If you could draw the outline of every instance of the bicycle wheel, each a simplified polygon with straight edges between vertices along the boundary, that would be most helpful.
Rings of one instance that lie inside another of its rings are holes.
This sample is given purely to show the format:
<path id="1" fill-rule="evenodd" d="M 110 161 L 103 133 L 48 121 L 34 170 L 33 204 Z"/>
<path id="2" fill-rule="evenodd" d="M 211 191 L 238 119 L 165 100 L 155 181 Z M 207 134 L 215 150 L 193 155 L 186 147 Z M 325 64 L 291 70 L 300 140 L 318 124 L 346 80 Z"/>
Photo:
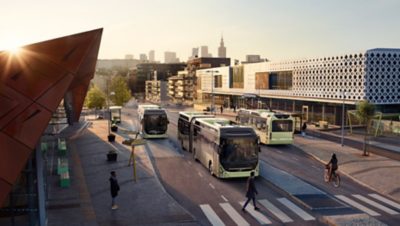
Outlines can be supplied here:
<path id="1" fill-rule="evenodd" d="M 334 187 L 339 187 L 340 185 L 340 178 L 339 174 L 334 174 L 333 177 L 333 181 Z"/>

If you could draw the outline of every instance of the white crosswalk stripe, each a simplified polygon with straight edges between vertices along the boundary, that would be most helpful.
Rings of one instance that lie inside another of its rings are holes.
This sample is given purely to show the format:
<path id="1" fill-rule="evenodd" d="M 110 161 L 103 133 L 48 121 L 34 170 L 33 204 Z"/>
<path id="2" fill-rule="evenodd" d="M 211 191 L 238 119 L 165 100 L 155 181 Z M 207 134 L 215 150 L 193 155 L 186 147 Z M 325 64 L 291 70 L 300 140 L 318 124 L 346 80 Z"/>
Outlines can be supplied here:
<path id="1" fill-rule="evenodd" d="M 400 210 L 400 204 L 399 204 L 384 197 L 377 194 L 370 194 L 368 195 L 382 202 L 391 206 Z"/>
<path id="2" fill-rule="evenodd" d="M 228 203 L 220 203 L 220 205 L 224 210 L 237 225 L 242 226 L 246 226 L 250 224 Z"/>
<path id="3" fill-rule="evenodd" d="M 252 215 L 259 223 L 263 225 L 267 224 L 271 224 L 272 223 L 269 219 L 259 212 L 254 210 L 254 206 L 249 203 L 246 209 L 246 211 Z M 241 205 L 243 206 L 245 202 L 240 202 L 240 206 Z"/>
<path id="4" fill-rule="evenodd" d="M 284 223 L 294 222 L 293 221 L 293 220 L 279 209 L 274 205 L 266 199 L 262 199 L 258 201 L 273 214 L 278 218 Z"/>
<path id="5" fill-rule="evenodd" d="M 210 205 L 206 204 L 201 204 L 200 207 L 205 215 L 213 226 L 223 226 L 225 225 L 222 221 L 214 211 L 211 207 Z"/>
<path id="6" fill-rule="evenodd" d="M 335 197 L 347 203 L 352 206 L 357 208 L 362 211 L 372 216 L 380 216 L 380 214 L 368 208 L 363 205 L 348 198 L 342 195 L 335 195 Z"/>
<path id="7" fill-rule="evenodd" d="M 366 203 L 387 213 L 393 215 L 399 214 L 398 212 L 384 206 L 378 203 L 363 196 L 357 194 L 353 194 L 353 197 L 355 197 L 360 200 L 361 200 Z"/>
<path id="8" fill-rule="evenodd" d="M 277 200 L 287 207 L 304 220 L 306 221 L 315 220 L 315 218 L 306 212 L 289 200 L 285 198 L 278 198 Z"/>

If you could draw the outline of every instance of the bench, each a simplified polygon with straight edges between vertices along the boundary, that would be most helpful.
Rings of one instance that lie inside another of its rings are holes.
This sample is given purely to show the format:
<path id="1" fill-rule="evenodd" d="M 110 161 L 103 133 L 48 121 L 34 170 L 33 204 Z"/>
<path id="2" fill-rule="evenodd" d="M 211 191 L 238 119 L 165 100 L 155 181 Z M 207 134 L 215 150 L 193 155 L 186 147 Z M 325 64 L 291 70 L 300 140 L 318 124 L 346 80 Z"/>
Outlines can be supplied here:
<path id="1" fill-rule="evenodd" d="M 324 129 L 328 129 L 328 122 L 326 121 L 319 121 L 318 123 L 319 127 L 323 128 Z"/>
<path id="2" fill-rule="evenodd" d="M 69 173 L 68 171 L 63 173 L 60 176 L 60 187 L 65 188 L 70 186 L 70 180 Z"/>
<path id="3" fill-rule="evenodd" d="M 60 175 L 66 172 L 68 172 L 69 168 L 68 159 L 64 158 L 58 158 L 57 165 L 57 174 Z"/>
<path id="4" fill-rule="evenodd" d="M 48 147 L 48 143 L 46 142 L 41 142 L 41 151 L 45 153 L 46 151 L 47 153 Z"/>
<path id="5" fill-rule="evenodd" d="M 58 138 L 58 146 L 57 144 L 59 154 L 62 156 L 66 156 L 67 148 L 66 142 L 64 138 Z"/>

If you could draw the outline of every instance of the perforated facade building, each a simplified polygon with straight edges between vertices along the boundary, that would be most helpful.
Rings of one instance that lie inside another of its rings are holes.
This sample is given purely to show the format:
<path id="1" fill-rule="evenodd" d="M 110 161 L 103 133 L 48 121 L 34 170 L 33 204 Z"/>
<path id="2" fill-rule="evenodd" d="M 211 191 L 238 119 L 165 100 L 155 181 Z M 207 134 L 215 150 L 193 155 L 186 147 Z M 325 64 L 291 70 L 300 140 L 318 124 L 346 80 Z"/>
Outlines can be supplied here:
<path id="1" fill-rule="evenodd" d="M 242 71 L 234 67 L 227 67 L 213 68 L 219 73 L 214 73 L 214 82 L 210 81 L 212 75 L 204 70 L 197 70 L 197 76 L 201 77 L 202 92 L 210 94 L 212 91 L 216 96 L 216 104 L 222 104 L 227 107 L 231 106 L 251 108 L 264 107 L 270 107 L 274 109 L 300 113 L 307 113 L 309 121 L 327 120 L 335 124 L 339 124 L 341 119 L 338 113 L 344 101 L 347 109 L 355 109 L 356 103 L 362 100 L 367 100 L 376 105 L 379 111 L 386 112 L 399 112 L 400 106 L 400 49 L 371 49 L 363 52 L 326 57 L 273 62 L 273 61 L 241 65 Z M 218 80 L 222 81 L 222 85 L 215 81 Z"/>

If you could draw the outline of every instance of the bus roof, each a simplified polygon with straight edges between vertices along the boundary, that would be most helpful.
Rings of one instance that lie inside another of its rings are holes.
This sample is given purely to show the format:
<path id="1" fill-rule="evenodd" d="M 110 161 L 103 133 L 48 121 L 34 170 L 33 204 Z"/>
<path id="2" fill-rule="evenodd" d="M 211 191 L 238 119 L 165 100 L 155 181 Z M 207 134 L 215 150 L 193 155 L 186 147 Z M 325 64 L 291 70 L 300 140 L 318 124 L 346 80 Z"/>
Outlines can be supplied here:
<path id="1" fill-rule="evenodd" d="M 255 137 L 257 136 L 253 128 L 249 126 L 245 126 L 239 125 L 232 121 L 228 119 L 224 118 L 199 118 L 195 121 L 200 123 L 200 125 L 207 127 L 216 132 L 222 137 L 234 136 L 247 137 Z"/>
<path id="2" fill-rule="evenodd" d="M 142 104 L 138 105 L 139 110 L 140 108 L 145 109 L 161 109 L 161 107 L 157 105 L 151 104 Z"/>
<path id="3" fill-rule="evenodd" d="M 242 127 L 240 126 L 234 122 L 228 119 L 224 118 L 200 118 L 195 120 L 198 121 L 204 124 L 206 124 L 211 127 L 215 128 L 215 129 L 223 127 Z"/>
<path id="4" fill-rule="evenodd" d="M 204 117 L 210 118 L 214 118 L 215 116 L 211 114 L 209 114 L 202 112 L 193 112 L 185 111 L 183 112 L 179 112 L 179 116 L 186 116 L 189 121 L 194 117 L 199 118 L 199 117 L 206 118 Z"/>
<path id="5" fill-rule="evenodd" d="M 278 112 L 271 111 L 266 109 L 240 109 L 240 111 L 248 112 L 250 114 L 262 117 L 263 118 L 273 117 L 280 118 L 291 118 L 291 115 L 289 114 Z"/>
<path id="6" fill-rule="evenodd" d="M 109 109 L 112 110 L 117 110 L 122 109 L 122 106 L 110 106 Z"/>

